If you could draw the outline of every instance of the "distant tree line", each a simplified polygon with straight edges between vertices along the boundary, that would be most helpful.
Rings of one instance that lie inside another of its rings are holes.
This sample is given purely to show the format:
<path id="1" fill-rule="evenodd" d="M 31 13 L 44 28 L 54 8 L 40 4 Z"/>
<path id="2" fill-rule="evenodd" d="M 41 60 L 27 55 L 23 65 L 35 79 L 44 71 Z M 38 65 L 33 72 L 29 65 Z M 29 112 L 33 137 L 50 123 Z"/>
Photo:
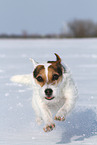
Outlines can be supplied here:
<path id="1" fill-rule="evenodd" d="M 94 21 L 88 20 L 74 20 L 72 21 L 67 23 L 62 30 L 60 34 L 48 34 L 44 35 L 36 34 L 30 34 L 30 35 L 25 31 L 21 32 L 23 33 L 19 35 L 14 34 L 10 35 L 4 34 L 0 34 L 0 38 L 23 38 L 27 39 L 28 38 L 36 39 L 41 38 L 39 39 L 48 38 L 77 38 L 92 37 L 97 37 L 97 23 L 92 22 Z"/>
<path id="2" fill-rule="evenodd" d="M 73 21 L 68 23 L 68 26 L 69 30 L 68 35 L 71 37 L 97 37 L 97 23 L 92 22 L 94 21 L 88 20 L 75 20 Z"/>

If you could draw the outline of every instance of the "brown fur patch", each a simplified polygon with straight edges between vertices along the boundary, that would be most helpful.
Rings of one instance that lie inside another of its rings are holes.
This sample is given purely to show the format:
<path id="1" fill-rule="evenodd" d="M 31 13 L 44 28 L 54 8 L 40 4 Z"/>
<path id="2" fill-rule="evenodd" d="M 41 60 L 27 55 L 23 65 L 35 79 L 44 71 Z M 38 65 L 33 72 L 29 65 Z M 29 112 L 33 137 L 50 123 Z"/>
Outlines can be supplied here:
<path id="1" fill-rule="evenodd" d="M 45 83 L 54 85 L 55 84 L 59 83 L 62 79 L 62 77 L 63 69 L 60 61 L 51 61 L 47 63 L 51 63 L 51 64 L 48 68 L 48 79 L 46 78 L 45 69 L 44 65 L 38 65 L 35 70 L 34 69 L 33 75 L 35 79 L 37 84 L 38 84 L 42 87 L 43 87 Z"/>
<path id="2" fill-rule="evenodd" d="M 62 76 L 62 67 L 60 63 L 53 62 L 48 68 L 48 81 L 49 79 L 48 83 L 54 84 L 59 83 L 60 80 L 61 82 Z"/>
<path id="3" fill-rule="evenodd" d="M 38 65 L 35 70 L 34 69 L 33 75 L 36 80 L 36 83 L 40 85 L 41 87 L 45 84 L 46 80 L 45 69 L 43 65 Z"/>
<path id="4" fill-rule="evenodd" d="M 48 69 L 48 73 L 49 83 L 56 84 L 54 83 L 59 83 L 59 82 L 62 78 L 62 70 L 61 59 L 58 54 L 55 53 L 56 57 L 56 61 L 48 61 L 48 63 L 52 63 L 51 64 Z M 54 78 L 55 78 L 55 79 L 54 80 Z"/>

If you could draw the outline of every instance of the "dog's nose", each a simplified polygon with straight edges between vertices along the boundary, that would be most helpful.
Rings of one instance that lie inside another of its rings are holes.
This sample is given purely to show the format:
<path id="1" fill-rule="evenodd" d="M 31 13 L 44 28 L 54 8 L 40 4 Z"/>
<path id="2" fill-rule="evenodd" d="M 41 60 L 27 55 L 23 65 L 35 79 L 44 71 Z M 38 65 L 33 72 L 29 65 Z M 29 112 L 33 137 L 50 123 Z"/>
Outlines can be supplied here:
<path id="1" fill-rule="evenodd" d="M 45 90 L 45 94 L 49 97 L 52 95 L 53 91 L 53 90 L 49 88 Z"/>

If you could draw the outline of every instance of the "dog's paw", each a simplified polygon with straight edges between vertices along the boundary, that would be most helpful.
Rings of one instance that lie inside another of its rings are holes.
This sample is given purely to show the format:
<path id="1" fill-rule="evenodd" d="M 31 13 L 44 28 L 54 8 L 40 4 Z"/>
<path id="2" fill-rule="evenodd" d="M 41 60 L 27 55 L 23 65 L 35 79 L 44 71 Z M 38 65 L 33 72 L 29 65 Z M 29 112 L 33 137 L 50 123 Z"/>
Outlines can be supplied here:
<path id="1" fill-rule="evenodd" d="M 55 116 L 55 118 L 54 119 L 58 121 L 65 121 L 65 117 Z"/>
<path id="2" fill-rule="evenodd" d="M 55 128 L 55 124 L 53 123 L 54 124 L 46 125 L 47 126 L 42 129 L 46 132 L 49 132 L 53 130 Z"/>

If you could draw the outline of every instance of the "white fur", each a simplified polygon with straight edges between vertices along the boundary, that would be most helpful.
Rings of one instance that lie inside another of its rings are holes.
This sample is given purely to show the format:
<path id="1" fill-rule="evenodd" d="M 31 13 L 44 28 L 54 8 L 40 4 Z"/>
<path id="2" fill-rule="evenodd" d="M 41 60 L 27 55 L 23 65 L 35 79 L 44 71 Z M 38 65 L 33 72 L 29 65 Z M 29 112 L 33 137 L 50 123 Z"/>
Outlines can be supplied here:
<path id="1" fill-rule="evenodd" d="M 25 75 L 16 75 L 12 77 L 11 76 L 11 81 L 17 83 L 21 83 L 27 85 L 31 85 L 32 83 L 32 74 L 27 74 Z"/>
<path id="2" fill-rule="evenodd" d="M 42 87 L 36 83 L 35 79 L 34 79 L 32 74 L 26 75 L 18 75 L 11 78 L 12 81 L 18 83 L 23 83 L 29 85 L 27 84 L 32 84 L 33 91 L 32 104 L 34 110 L 36 114 L 36 119 L 39 124 L 40 124 L 43 120 L 46 126 L 51 126 L 49 125 L 54 124 L 53 113 L 55 114 L 56 118 L 62 117 L 60 118 L 66 118 L 66 114 L 67 116 L 70 111 L 71 111 L 74 106 L 77 96 L 77 90 L 71 76 L 70 71 L 67 70 L 69 69 L 65 66 L 66 71 L 63 75 L 62 81 L 58 84 L 53 85 L 51 84 L 48 85 L 47 83 Z M 53 91 L 53 96 L 55 96 L 56 97 L 52 100 L 47 100 L 45 99 L 45 95 L 44 90 L 47 88 L 51 88 Z M 46 70 L 46 77 L 47 75 L 47 69 L 49 65 L 47 64 L 41 64 L 45 66 Z M 34 61 L 34 68 L 39 64 L 37 64 Z"/>

